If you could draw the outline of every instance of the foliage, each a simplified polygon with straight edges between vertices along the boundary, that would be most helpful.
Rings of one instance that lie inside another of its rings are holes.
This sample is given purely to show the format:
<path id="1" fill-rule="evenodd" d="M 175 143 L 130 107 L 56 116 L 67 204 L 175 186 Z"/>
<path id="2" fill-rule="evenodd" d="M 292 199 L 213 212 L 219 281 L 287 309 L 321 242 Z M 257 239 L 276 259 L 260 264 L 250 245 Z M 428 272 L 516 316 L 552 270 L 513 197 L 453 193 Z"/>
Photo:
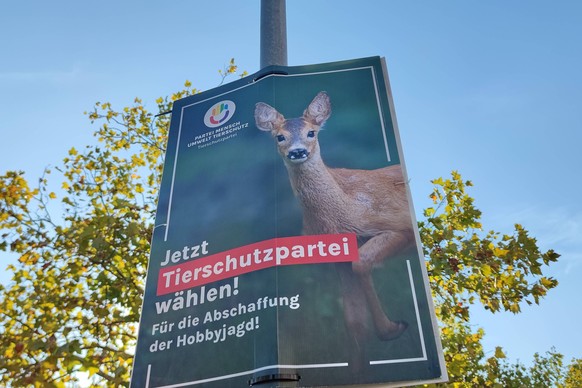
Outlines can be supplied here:
<path id="1" fill-rule="evenodd" d="M 541 252 L 536 242 L 521 225 L 517 224 L 512 235 L 503 235 L 498 232 L 490 231 L 483 237 L 481 233 L 480 212 L 473 204 L 474 200 L 466 192 L 467 187 L 473 186 L 470 181 L 463 181 L 459 173 L 453 171 L 451 178 L 445 180 L 440 178 L 431 182 L 436 186 L 430 196 L 435 206 L 424 209 L 426 220 L 419 223 L 420 231 L 425 253 L 429 257 L 428 268 L 436 298 L 440 307 L 440 316 L 445 319 L 454 314 L 461 318 L 468 318 L 468 306 L 478 301 L 487 309 L 493 312 L 504 310 L 517 313 L 521 310 L 520 303 L 524 301 L 528 304 L 539 303 L 540 298 L 546 295 L 547 291 L 557 285 L 557 280 L 543 276 L 542 270 L 560 256 L 552 250 Z"/>
<path id="2" fill-rule="evenodd" d="M 574 388 L 582 386 L 582 359 L 573 359 L 568 367 L 565 379 L 564 386 L 566 388 Z"/>
<path id="3" fill-rule="evenodd" d="M 19 255 L 18 265 L 9 267 L 14 279 L 9 286 L 0 286 L 0 384 L 13 386 L 61 387 L 74 385 L 81 370 L 92 376 L 93 386 L 127 386 L 143 292 L 149 245 L 169 120 L 163 113 L 170 111 L 173 101 L 197 92 L 187 80 L 184 90 L 156 100 L 156 110 L 161 115 L 153 115 L 137 97 L 131 106 L 115 111 L 109 103 L 97 103 L 87 117 L 101 126 L 94 132 L 99 144 L 80 151 L 72 147 L 60 168 L 52 169 L 63 178 L 59 195 L 49 190 L 49 169 L 33 188 L 20 172 L 9 171 L 0 177 L 0 249 Z M 510 236 L 492 231 L 482 234 L 480 220 L 481 214 L 465 190 L 472 185 L 454 171 L 450 179 L 436 179 L 430 197 L 434 204 L 423 212 L 425 217 L 419 224 L 438 315 L 442 325 L 442 335 L 450 377 L 455 386 L 495 386 L 504 382 L 554 382 L 562 361 L 557 353 L 548 353 L 547 357 L 537 356 L 529 373 L 522 365 L 506 365 L 502 348 L 497 348 L 494 356 L 486 359 L 481 342 L 484 332 L 469 325 L 470 305 L 480 303 L 493 312 L 505 310 L 518 314 L 523 303 L 537 303 L 558 282 L 543 275 L 543 270 L 559 257 L 554 251 L 541 252 L 534 238 L 519 224 Z M 580 382 L 581 359 L 570 365 L 567 381 Z M 220 74 L 223 80 L 238 70 L 232 59 Z M 51 216 L 59 205 L 63 213 L 58 219 Z"/>
<path id="4" fill-rule="evenodd" d="M 542 355 L 535 353 L 533 357 L 533 361 L 531 366 L 527 367 L 519 362 L 512 364 L 504 360 L 496 360 L 492 358 L 488 360 L 488 386 L 501 387 L 527 387 L 544 388 L 548 387 L 569 388 L 582 387 L 582 359 L 573 359 L 568 367 L 564 368 L 563 361 L 563 355 L 557 353 L 554 348 Z"/>
<path id="5" fill-rule="evenodd" d="M 489 381 L 495 382 L 497 386 L 512 387 L 556 387 L 560 386 L 563 379 L 563 356 L 553 350 L 546 352 L 546 355 L 534 354 L 533 364 L 528 368 L 519 362 L 511 364 L 504 360 L 501 362 L 490 362 L 490 376 Z"/>
<path id="6" fill-rule="evenodd" d="M 430 195 L 433 205 L 424 210 L 424 220 L 418 223 L 425 254 L 428 258 L 427 267 L 436 305 L 436 312 L 443 325 L 442 337 L 449 376 L 452 381 L 472 386 L 486 386 L 491 377 L 490 366 L 506 356 L 499 347 L 493 357 L 484 362 L 484 354 L 480 342 L 484 333 L 480 329 L 473 331 L 470 325 L 470 306 L 478 302 L 493 313 L 503 310 L 516 313 L 520 312 L 522 301 L 528 304 L 537 303 L 551 289 L 557 286 L 557 280 L 543 276 L 543 269 L 557 260 L 559 255 L 552 250 L 541 252 L 536 242 L 521 225 L 516 224 L 513 234 L 509 235 L 490 230 L 482 237 L 481 212 L 474 206 L 474 199 L 467 194 L 467 188 L 472 186 L 472 181 L 464 181 L 458 172 L 453 171 L 449 179 L 440 178 L 433 180 L 434 190 Z"/>

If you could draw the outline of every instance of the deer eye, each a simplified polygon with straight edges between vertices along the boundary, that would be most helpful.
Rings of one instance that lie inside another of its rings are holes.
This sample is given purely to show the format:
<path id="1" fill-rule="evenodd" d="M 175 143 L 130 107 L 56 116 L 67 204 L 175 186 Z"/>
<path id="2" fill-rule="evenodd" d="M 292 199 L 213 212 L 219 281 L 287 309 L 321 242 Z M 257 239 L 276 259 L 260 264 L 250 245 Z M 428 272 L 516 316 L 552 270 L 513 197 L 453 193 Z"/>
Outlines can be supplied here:
<path id="1" fill-rule="evenodd" d="M 315 131 L 309 131 L 307 135 L 307 137 L 312 138 L 315 136 Z"/>
<path id="2" fill-rule="evenodd" d="M 278 142 L 282 142 L 285 141 L 285 137 L 282 135 L 277 135 L 276 138 Z"/>

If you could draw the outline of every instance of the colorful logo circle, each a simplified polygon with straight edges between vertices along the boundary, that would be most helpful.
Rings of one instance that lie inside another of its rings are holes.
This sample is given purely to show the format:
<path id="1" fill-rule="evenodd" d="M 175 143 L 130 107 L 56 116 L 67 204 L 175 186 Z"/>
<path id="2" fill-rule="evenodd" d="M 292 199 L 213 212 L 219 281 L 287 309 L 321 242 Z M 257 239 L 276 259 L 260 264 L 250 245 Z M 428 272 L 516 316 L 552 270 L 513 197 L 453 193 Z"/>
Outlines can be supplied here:
<path id="1" fill-rule="evenodd" d="M 206 126 L 212 128 L 217 127 L 226 123 L 234 114 L 236 107 L 235 102 L 228 100 L 224 100 L 213 105 L 206 113 L 204 118 L 204 122 Z"/>

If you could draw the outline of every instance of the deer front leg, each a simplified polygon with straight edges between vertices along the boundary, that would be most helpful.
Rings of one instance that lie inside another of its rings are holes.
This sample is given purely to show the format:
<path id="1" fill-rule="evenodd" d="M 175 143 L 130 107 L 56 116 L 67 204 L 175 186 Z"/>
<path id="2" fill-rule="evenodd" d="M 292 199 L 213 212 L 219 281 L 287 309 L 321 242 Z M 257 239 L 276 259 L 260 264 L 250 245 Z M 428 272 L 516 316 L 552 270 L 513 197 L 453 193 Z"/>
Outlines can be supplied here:
<path id="1" fill-rule="evenodd" d="M 378 297 L 373 281 L 371 273 L 372 267 L 406 247 L 411 242 L 406 234 L 402 234 L 394 232 L 386 232 L 372 238 L 359 248 L 360 260 L 352 264 L 354 272 L 358 275 L 362 289 L 366 297 L 367 302 L 378 337 L 383 340 L 391 340 L 399 337 L 407 328 L 408 324 L 402 321 L 393 321 L 389 319 L 384 310 Z"/>
<path id="2" fill-rule="evenodd" d="M 361 286 L 366 298 L 367 304 L 369 308 L 377 335 L 382 340 L 390 340 L 398 338 L 407 328 L 408 324 L 403 321 L 393 321 L 387 316 L 382 307 L 373 283 L 371 273 L 363 273 L 358 274 Z"/>
<path id="3" fill-rule="evenodd" d="M 408 235 L 408 233 L 400 232 L 386 231 L 371 238 L 358 249 L 359 255 L 359 261 L 353 263 L 352 265 L 355 272 L 359 274 L 371 272 L 372 268 L 377 265 L 382 263 L 385 259 L 397 253 L 406 247 L 411 243 L 411 239 Z"/>

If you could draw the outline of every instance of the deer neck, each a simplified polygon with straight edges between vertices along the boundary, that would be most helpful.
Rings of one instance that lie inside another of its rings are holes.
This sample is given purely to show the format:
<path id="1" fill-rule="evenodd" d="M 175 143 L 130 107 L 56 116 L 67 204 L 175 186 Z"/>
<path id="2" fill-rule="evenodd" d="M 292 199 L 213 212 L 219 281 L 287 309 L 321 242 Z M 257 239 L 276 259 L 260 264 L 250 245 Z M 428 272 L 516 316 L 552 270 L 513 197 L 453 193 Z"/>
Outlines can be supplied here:
<path id="1" fill-rule="evenodd" d="M 344 214 L 348 207 L 345 193 L 334 178 L 329 169 L 324 163 L 319 153 L 316 153 L 308 160 L 300 164 L 285 163 L 287 168 L 293 190 L 302 207 L 305 227 L 309 225 L 311 220 L 317 220 L 319 227 L 327 230 L 311 230 L 312 233 L 319 232 L 335 232 L 329 228 L 338 223 L 333 221 L 339 218 L 343 218 Z M 327 226 L 320 225 L 323 220 L 328 220 L 331 224 Z"/>

